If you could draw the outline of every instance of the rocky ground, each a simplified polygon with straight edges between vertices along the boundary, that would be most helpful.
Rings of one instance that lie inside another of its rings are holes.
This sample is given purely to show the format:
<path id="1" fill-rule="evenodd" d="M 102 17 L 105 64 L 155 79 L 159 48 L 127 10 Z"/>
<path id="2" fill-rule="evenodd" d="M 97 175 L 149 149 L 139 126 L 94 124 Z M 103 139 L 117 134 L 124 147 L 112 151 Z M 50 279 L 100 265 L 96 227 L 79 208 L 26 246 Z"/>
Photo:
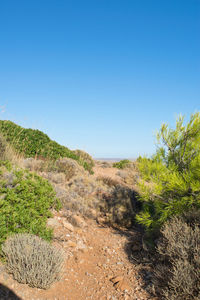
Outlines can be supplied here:
<path id="1" fill-rule="evenodd" d="M 141 264 L 134 264 L 134 255 L 142 250 L 140 233 L 136 229 L 128 230 L 124 228 L 117 228 L 106 226 L 103 218 L 89 219 L 74 213 L 66 209 L 59 212 L 53 212 L 53 218 L 49 219 L 48 226 L 53 227 L 54 231 L 54 245 L 65 250 L 66 260 L 61 280 L 53 284 L 50 289 L 44 290 L 33 288 L 15 281 L 6 273 L 3 263 L 0 267 L 0 280 L 1 284 L 0 291 L 0 299 L 43 300 L 84 300 L 88 299 L 103 300 L 133 299 L 138 300 L 156 299 L 148 293 L 148 284 L 150 284 L 151 273 L 148 269 L 148 262 L 146 269 L 146 283 L 141 275 Z M 105 175 L 119 180 L 120 177 L 116 175 L 117 170 L 109 168 L 96 167 L 94 176 Z"/>

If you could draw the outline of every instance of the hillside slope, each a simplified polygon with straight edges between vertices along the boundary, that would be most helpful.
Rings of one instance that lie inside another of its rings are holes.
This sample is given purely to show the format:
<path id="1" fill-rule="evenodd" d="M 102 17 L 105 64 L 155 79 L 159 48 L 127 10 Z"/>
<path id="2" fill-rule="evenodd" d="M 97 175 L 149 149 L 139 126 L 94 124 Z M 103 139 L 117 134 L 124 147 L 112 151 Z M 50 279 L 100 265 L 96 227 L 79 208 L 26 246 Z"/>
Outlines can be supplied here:
<path id="1" fill-rule="evenodd" d="M 92 170 L 93 162 L 92 158 L 86 153 L 82 156 L 83 151 L 73 151 L 66 147 L 61 145 L 56 142 L 51 140 L 46 134 L 41 131 L 32 129 L 27 129 L 20 126 L 10 121 L 4 120 L 0 120 L 0 133 L 16 152 L 23 155 L 25 157 L 35 157 L 39 158 L 46 159 L 56 160 L 63 157 L 67 157 L 75 160 L 87 170 L 90 171 Z"/>

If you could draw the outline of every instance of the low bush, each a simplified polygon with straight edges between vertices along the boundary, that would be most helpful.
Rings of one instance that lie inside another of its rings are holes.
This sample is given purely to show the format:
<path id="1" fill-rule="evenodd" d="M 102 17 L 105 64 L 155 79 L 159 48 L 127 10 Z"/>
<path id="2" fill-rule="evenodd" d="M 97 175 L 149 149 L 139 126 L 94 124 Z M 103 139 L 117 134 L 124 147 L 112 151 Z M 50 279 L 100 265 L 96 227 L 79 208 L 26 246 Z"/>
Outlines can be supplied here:
<path id="1" fill-rule="evenodd" d="M 70 180 L 73 177 L 79 174 L 79 175 L 84 173 L 84 169 L 79 166 L 77 162 L 71 159 L 67 158 L 62 158 L 58 160 L 57 160 L 55 164 L 57 171 L 64 173 L 66 177 L 66 180 Z"/>
<path id="2" fill-rule="evenodd" d="M 100 207 L 100 211 L 106 215 L 106 218 L 108 222 L 109 223 L 113 225 L 119 224 L 118 225 L 126 227 L 130 227 L 132 226 L 136 211 L 136 192 L 122 184 L 115 184 L 106 191 L 101 197 Z"/>
<path id="3" fill-rule="evenodd" d="M 41 172 L 46 170 L 48 165 L 52 163 L 53 163 L 53 161 L 43 160 L 38 159 L 30 157 L 31 158 L 25 158 L 20 160 L 20 166 L 21 166 L 26 169 L 33 172 Z"/>
<path id="4" fill-rule="evenodd" d="M 62 177 L 62 182 L 70 180 L 73 177 L 82 174 L 86 174 L 86 173 L 83 167 L 78 164 L 75 160 L 68 158 L 64 157 L 59 159 L 55 161 L 49 160 L 42 160 L 31 158 L 21 159 L 20 163 L 23 167 L 24 168 L 34 172 L 36 172 L 53 182 L 58 183 L 57 178 L 59 182 Z"/>
<path id="5" fill-rule="evenodd" d="M 199 221 L 200 211 L 198 211 L 198 215 L 196 212 L 192 212 L 182 217 L 176 217 L 166 223 L 161 230 L 162 235 L 158 243 L 157 249 L 160 256 L 160 263 L 157 267 L 155 285 L 155 287 L 161 289 L 161 294 L 168 300 L 187 300 L 200 299 L 200 271 L 199 273 L 200 265 L 200 225 Z"/>
<path id="6" fill-rule="evenodd" d="M 47 218 L 51 216 L 50 208 L 54 208 L 59 209 L 61 205 L 59 201 L 55 196 L 56 195 L 52 187 L 48 181 L 37 175 L 26 170 L 16 169 L 8 161 L 0 161 L 0 246 L 10 234 L 17 233 L 22 233 L 26 232 L 41 236 L 43 238 L 48 240 L 51 238 L 52 234 L 51 230 L 46 227 Z"/>
<path id="7" fill-rule="evenodd" d="M 115 174 L 120 177 L 124 183 L 129 185 L 132 186 L 135 184 L 136 185 L 138 181 L 139 177 L 138 173 L 134 168 L 130 168 L 125 170 L 120 170 Z"/>
<path id="8" fill-rule="evenodd" d="M 60 184 L 65 185 L 66 181 L 66 177 L 64 173 L 58 172 L 60 173 L 54 172 L 41 172 L 40 175 L 44 178 L 48 179 L 49 182 L 53 184 Z"/>
<path id="9" fill-rule="evenodd" d="M 74 154 L 79 157 L 79 159 L 84 163 L 85 161 L 90 168 L 91 170 L 94 165 L 94 161 L 92 157 L 86 152 L 81 150 L 76 150 L 72 152 L 76 153 Z"/>
<path id="10" fill-rule="evenodd" d="M 60 279 L 64 261 L 64 252 L 52 246 L 47 242 L 36 236 L 28 234 L 17 234 L 8 238 L 4 243 L 2 247 L 3 253 L 5 257 L 6 261 L 6 267 L 8 272 L 13 275 L 14 279 L 21 283 L 27 284 L 32 287 L 35 287 L 45 289 L 49 288 L 52 283 Z"/>
<path id="11" fill-rule="evenodd" d="M 57 191 L 57 196 L 60 198 L 64 208 L 68 209 L 72 211 L 75 211 L 85 216 L 89 216 L 91 213 L 90 214 L 91 209 L 96 209 L 98 210 L 100 200 L 98 196 L 98 193 L 102 192 L 103 188 L 101 183 L 96 181 L 93 177 L 85 176 L 80 176 L 80 175 L 71 179 L 65 187 L 65 189 L 60 189 L 59 187 L 55 187 L 56 193 Z"/>
<path id="12" fill-rule="evenodd" d="M 113 167 L 120 169 L 122 169 L 130 167 L 131 163 L 131 161 L 126 159 L 120 161 L 119 162 L 113 163 Z"/>

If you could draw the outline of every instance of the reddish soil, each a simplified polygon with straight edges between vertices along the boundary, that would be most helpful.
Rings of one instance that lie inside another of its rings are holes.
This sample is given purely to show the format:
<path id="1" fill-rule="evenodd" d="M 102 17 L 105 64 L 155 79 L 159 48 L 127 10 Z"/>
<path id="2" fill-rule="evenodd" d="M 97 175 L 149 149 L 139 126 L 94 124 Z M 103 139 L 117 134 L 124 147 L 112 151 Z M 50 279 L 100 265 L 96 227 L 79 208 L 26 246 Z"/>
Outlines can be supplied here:
<path id="1" fill-rule="evenodd" d="M 58 213 L 54 212 L 54 217 L 50 220 L 49 225 L 53 226 L 55 235 L 54 243 L 56 247 L 61 247 L 65 250 L 66 256 L 66 261 L 61 281 L 55 283 L 47 290 L 32 288 L 24 284 L 21 284 L 14 280 L 11 275 L 7 274 L 3 265 L 0 266 L 0 282 L 20 298 L 13 298 L 5 292 L 5 296 L 0 296 L 0 299 L 43 300 L 84 300 L 88 299 L 101 300 L 113 300 L 130 299 L 141 300 L 154 299 L 144 290 L 142 280 L 138 274 L 138 269 L 130 260 L 126 251 L 127 245 L 131 240 L 133 245 L 138 243 L 138 233 L 125 230 L 119 231 L 103 225 L 100 219 L 94 220 L 84 219 L 78 216 L 78 224 L 72 226 L 67 220 L 65 210 Z M 116 169 L 110 169 L 96 168 L 96 176 L 103 175 L 110 176 L 116 178 Z"/>

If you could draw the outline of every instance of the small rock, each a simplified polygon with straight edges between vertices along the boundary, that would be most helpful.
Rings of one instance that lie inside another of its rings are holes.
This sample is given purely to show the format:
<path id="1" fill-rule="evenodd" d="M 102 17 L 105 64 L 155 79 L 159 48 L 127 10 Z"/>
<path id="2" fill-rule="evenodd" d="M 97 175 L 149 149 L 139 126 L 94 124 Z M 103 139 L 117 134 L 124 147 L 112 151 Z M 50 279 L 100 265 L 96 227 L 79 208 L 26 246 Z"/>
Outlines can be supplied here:
<path id="1" fill-rule="evenodd" d="M 110 279 L 113 283 L 115 288 L 121 291 L 125 291 L 125 290 L 129 291 L 130 289 L 130 287 L 126 281 L 123 276 L 117 276 L 115 277 L 114 277 Z"/>
<path id="2" fill-rule="evenodd" d="M 3 278 L 6 282 L 9 278 L 9 277 L 7 273 L 6 273 L 4 275 L 3 273 Z"/>
<path id="3" fill-rule="evenodd" d="M 66 246 L 74 248 L 78 245 L 76 243 L 70 240 L 66 243 Z"/>
<path id="4" fill-rule="evenodd" d="M 49 226 L 56 227 L 60 226 L 60 224 L 58 220 L 54 218 L 49 218 L 47 221 L 47 225 Z"/>
<path id="5" fill-rule="evenodd" d="M 78 250 L 83 253 L 85 253 L 89 250 L 86 248 L 79 248 Z"/>
<path id="6" fill-rule="evenodd" d="M 91 208 L 89 212 L 92 218 L 96 218 L 97 214 L 96 210 L 92 209 Z"/>
<path id="7" fill-rule="evenodd" d="M 3 273 L 5 270 L 5 266 L 0 266 L 0 273 Z"/>
<path id="8" fill-rule="evenodd" d="M 85 262 L 84 258 L 83 260 L 82 258 L 79 263 L 82 264 Z"/>
<path id="9" fill-rule="evenodd" d="M 74 231 L 74 229 L 73 225 L 65 221 L 63 221 L 63 224 L 65 228 L 72 232 Z"/>
<path id="10" fill-rule="evenodd" d="M 123 280 L 124 279 L 123 276 L 116 276 L 112 278 L 109 280 L 115 284 L 118 282 Z"/>
<path id="11" fill-rule="evenodd" d="M 130 291 L 130 287 L 125 280 L 121 280 L 123 281 L 120 281 L 115 284 L 114 285 L 115 288 L 121 291 L 126 291 L 124 290 L 129 291 Z"/>
<path id="12" fill-rule="evenodd" d="M 79 216 L 77 215 L 75 215 L 71 217 L 71 221 L 74 226 L 81 227 L 85 227 L 86 226 L 86 222 Z"/>
<path id="13" fill-rule="evenodd" d="M 105 223 L 105 219 L 101 217 L 97 217 L 96 222 L 97 220 L 98 225 L 99 224 Z"/>
<path id="14" fill-rule="evenodd" d="M 101 263 L 97 263 L 98 268 L 99 267 L 102 267 L 102 264 Z"/>
<path id="15" fill-rule="evenodd" d="M 88 248 L 86 246 L 83 242 L 84 241 L 79 240 L 81 241 L 78 241 L 77 246 L 79 250 Z"/>
<path id="16" fill-rule="evenodd" d="M 105 264 L 101 265 L 103 266 L 103 268 L 107 269 L 107 265 Z"/>

